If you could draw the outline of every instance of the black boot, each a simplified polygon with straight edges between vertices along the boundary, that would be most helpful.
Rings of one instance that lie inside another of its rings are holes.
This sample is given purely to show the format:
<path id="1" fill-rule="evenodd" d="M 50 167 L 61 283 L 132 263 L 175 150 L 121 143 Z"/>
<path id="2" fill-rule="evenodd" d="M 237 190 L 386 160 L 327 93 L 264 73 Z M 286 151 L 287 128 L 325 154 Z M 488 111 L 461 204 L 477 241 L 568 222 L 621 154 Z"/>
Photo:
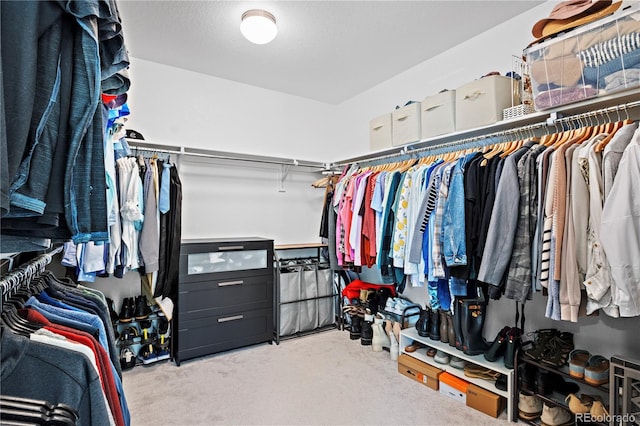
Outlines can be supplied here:
<path id="1" fill-rule="evenodd" d="M 506 350 L 507 344 L 507 334 L 511 327 L 506 326 L 501 330 L 499 331 L 496 337 L 485 353 L 484 356 L 486 360 L 492 362 L 503 356 Z"/>
<path id="2" fill-rule="evenodd" d="M 361 341 L 361 345 L 365 345 L 367 346 L 372 345 L 373 334 L 372 323 L 372 322 L 363 319 L 362 324 Z"/>
<path id="3" fill-rule="evenodd" d="M 477 299 L 467 299 L 462 302 L 463 307 L 461 311 L 461 320 L 464 338 L 463 347 L 463 352 L 468 355 L 476 355 L 483 354 L 487 351 L 488 346 L 482 335 L 485 318 L 487 303 Z"/>
<path id="4" fill-rule="evenodd" d="M 440 341 L 440 321 L 439 314 L 437 309 L 431 309 L 429 318 L 430 322 L 429 331 L 429 339 Z"/>
<path id="5" fill-rule="evenodd" d="M 415 325 L 417 331 L 420 336 L 425 337 L 429 337 L 430 321 L 429 323 L 430 310 L 428 307 L 424 310 L 422 310 L 420 317 L 417 321 Z"/>
<path id="6" fill-rule="evenodd" d="M 362 319 L 360 316 L 356 315 L 350 315 L 350 339 L 353 340 L 357 340 L 361 338 L 362 326 Z"/>
<path id="7" fill-rule="evenodd" d="M 457 298 L 455 300 L 455 310 L 453 316 L 453 324 L 455 336 L 455 345 L 456 349 L 462 351 L 464 344 L 464 338 L 462 328 L 462 316 L 461 312 L 463 308 L 463 299 Z"/>

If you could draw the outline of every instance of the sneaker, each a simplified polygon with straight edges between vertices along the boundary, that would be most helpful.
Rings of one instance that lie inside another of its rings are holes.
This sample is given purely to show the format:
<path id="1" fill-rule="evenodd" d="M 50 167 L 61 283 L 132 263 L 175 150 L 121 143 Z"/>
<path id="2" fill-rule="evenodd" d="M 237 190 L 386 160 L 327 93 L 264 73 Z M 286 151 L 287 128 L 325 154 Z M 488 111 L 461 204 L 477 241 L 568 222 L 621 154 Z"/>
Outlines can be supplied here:
<path id="1" fill-rule="evenodd" d="M 456 356 L 452 356 L 449 363 L 452 367 L 459 369 L 464 369 L 466 364 L 466 362 L 462 359 Z"/>
<path id="2" fill-rule="evenodd" d="M 141 337 L 141 344 L 145 345 L 151 343 L 155 342 L 157 339 L 155 334 L 151 328 L 145 328 L 142 330 Z"/>
<path id="3" fill-rule="evenodd" d="M 149 364 L 157 361 L 157 354 L 153 344 L 149 343 L 149 344 L 142 345 L 139 351 L 138 356 L 144 364 Z"/>
<path id="4" fill-rule="evenodd" d="M 437 351 L 434 357 L 434 361 L 436 362 L 444 365 L 449 364 L 450 360 L 450 356 L 446 353 L 442 351 L 438 350 Z"/>
<path id="5" fill-rule="evenodd" d="M 157 326 L 157 330 L 159 335 L 168 336 L 169 332 L 169 321 L 165 318 L 167 317 L 159 317 L 158 319 Z"/>
<path id="6" fill-rule="evenodd" d="M 542 413 L 543 409 L 543 405 L 542 400 L 538 397 L 534 395 L 528 395 L 520 392 L 518 406 L 519 414 L 519 418 L 525 420 L 532 420 L 538 418 Z"/>
<path id="7" fill-rule="evenodd" d="M 133 344 L 135 338 L 139 337 L 138 329 L 134 326 L 130 326 L 125 329 L 120 336 L 120 337 L 119 341 L 121 346 L 129 346 Z"/>
<path id="8" fill-rule="evenodd" d="M 161 335 L 155 345 L 156 353 L 157 360 L 162 360 L 170 358 L 170 342 L 167 338 L 166 340 L 164 335 Z"/>
<path id="9" fill-rule="evenodd" d="M 560 406 L 552 406 L 544 402 L 542 412 L 540 419 L 541 423 L 547 426 L 558 426 L 573 425 L 573 417 L 569 411 L 564 408 Z"/>
<path id="10" fill-rule="evenodd" d="M 128 370 L 134 367 L 136 363 L 136 357 L 134 353 L 129 346 L 121 349 L 119 361 L 120 361 L 121 369 L 124 371 Z"/>
<path id="11" fill-rule="evenodd" d="M 395 298 L 391 297 L 388 297 L 384 309 L 385 311 L 390 312 L 394 312 L 395 306 Z"/>

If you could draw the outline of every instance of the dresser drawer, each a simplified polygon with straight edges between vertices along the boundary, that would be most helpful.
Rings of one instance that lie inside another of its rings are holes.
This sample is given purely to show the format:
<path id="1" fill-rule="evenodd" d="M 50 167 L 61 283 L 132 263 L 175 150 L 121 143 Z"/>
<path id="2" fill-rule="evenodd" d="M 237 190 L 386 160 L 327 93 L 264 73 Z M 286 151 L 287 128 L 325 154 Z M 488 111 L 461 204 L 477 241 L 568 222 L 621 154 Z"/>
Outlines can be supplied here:
<path id="1" fill-rule="evenodd" d="M 265 308 L 271 308 L 273 304 L 273 275 L 263 275 L 259 276 L 239 277 L 231 279 L 221 279 L 196 282 L 190 282 L 179 285 L 178 309 L 181 321 L 210 317 L 216 315 L 222 315 L 226 313 Z"/>
<path id="2" fill-rule="evenodd" d="M 183 242 L 181 246 L 180 263 L 180 282 L 202 281 L 208 279 L 222 279 L 243 276 L 271 274 L 273 270 L 273 242 L 269 240 L 226 240 L 222 241 L 214 240 L 194 240 L 198 242 Z"/>
<path id="3" fill-rule="evenodd" d="M 231 349 L 263 342 L 271 341 L 273 334 L 273 308 L 268 308 L 227 315 L 223 315 L 202 319 L 187 321 L 180 321 L 177 360 L 178 361 Z"/>

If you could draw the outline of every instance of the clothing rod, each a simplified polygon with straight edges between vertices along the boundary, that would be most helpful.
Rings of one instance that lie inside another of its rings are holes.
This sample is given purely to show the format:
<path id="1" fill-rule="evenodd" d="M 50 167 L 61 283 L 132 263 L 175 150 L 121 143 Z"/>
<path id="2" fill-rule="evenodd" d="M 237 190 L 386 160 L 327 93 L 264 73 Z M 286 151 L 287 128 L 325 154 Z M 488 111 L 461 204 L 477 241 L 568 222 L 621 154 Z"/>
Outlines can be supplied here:
<path id="1" fill-rule="evenodd" d="M 240 161 L 291 166 L 308 167 L 322 169 L 327 169 L 327 164 L 319 162 L 278 157 L 264 156 L 250 154 L 192 148 L 181 146 L 171 146 L 159 144 L 152 144 L 145 141 L 134 139 L 126 139 L 131 148 L 152 151 L 207 158 L 236 161 Z"/>
<path id="2" fill-rule="evenodd" d="M 47 265 L 51 263 L 53 256 L 63 251 L 63 246 L 61 245 L 48 252 L 40 255 L 17 267 L 17 268 L 9 272 L 0 279 L 0 287 L 3 296 L 14 289 L 23 281 L 27 278 L 27 282 L 34 276 L 42 272 Z"/>

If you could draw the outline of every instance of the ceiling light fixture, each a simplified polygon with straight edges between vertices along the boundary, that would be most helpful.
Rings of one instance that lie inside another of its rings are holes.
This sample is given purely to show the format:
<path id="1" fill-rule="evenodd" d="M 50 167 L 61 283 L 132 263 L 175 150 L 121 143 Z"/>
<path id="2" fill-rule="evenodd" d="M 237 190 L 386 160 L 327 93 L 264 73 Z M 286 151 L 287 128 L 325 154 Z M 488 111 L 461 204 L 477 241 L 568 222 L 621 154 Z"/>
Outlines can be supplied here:
<path id="1" fill-rule="evenodd" d="M 265 44 L 271 42 L 276 36 L 278 31 L 277 29 L 275 17 L 270 13 L 264 10 L 258 9 L 253 9 L 242 13 L 240 29 L 242 34 L 251 42 L 257 44 Z"/>

